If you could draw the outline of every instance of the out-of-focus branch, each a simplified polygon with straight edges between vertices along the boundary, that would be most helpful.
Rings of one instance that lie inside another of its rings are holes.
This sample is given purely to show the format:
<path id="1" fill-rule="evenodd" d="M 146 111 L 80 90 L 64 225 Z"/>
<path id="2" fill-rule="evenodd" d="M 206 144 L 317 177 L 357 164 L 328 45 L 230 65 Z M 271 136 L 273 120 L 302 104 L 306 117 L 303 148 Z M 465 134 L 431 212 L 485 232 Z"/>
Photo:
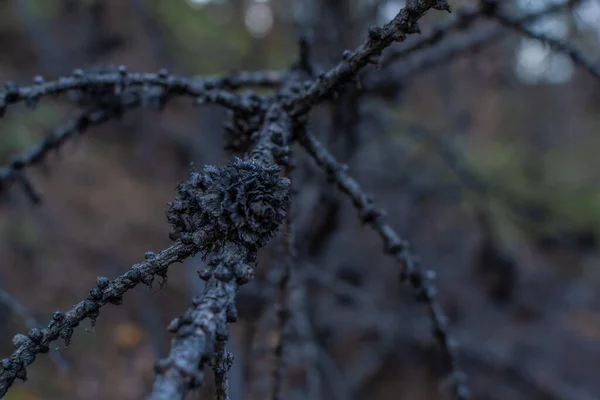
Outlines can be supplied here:
<path id="1" fill-rule="evenodd" d="M 523 21 L 522 19 L 513 17 L 500 10 L 500 4 L 495 0 L 480 0 L 485 10 L 485 15 L 492 19 L 497 21 L 504 26 L 522 34 L 530 38 L 538 40 L 548 45 L 554 50 L 567 56 L 576 64 L 586 70 L 597 79 L 600 79 L 600 67 L 589 60 L 578 49 L 566 42 L 552 37 L 543 33 L 536 32 L 527 26 L 529 21 Z"/>
<path id="2" fill-rule="evenodd" d="M 111 119 L 111 114 L 109 111 L 100 109 L 93 109 L 82 113 L 77 117 L 67 122 L 54 130 L 41 142 L 35 145 L 24 153 L 13 157 L 9 160 L 8 164 L 0 168 L 0 192 L 5 192 L 14 182 L 18 182 L 22 184 L 28 196 L 34 204 L 40 203 L 41 197 L 34 188 L 33 184 L 29 181 L 24 172 L 26 168 L 43 162 L 50 152 L 57 149 L 67 141 L 72 138 L 83 133 L 90 127 L 95 125 L 99 125 Z"/>
<path id="3" fill-rule="evenodd" d="M 469 28 L 475 20 L 480 19 L 485 13 L 467 9 L 464 13 L 465 17 L 456 19 L 455 21 L 440 25 L 431 32 L 408 46 L 390 54 L 383 62 L 381 71 L 369 71 L 361 82 L 362 90 L 368 93 L 380 94 L 397 93 L 414 77 L 435 67 L 447 64 L 449 61 L 467 54 L 476 52 L 498 41 L 506 36 L 508 32 L 498 27 L 478 27 L 471 30 L 469 34 L 464 37 L 444 39 L 449 32 Z M 524 26 L 548 15 L 571 9 L 583 0 L 571 0 L 550 5 L 541 10 L 513 18 L 519 24 Z"/>
<path id="4" fill-rule="evenodd" d="M 382 27 L 373 27 L 369 29 L 367 41 L 353 51 L 347 49 L 343 54 L 343 61 L 327 72 L 318 76 L 314 82 L 310 82 L 308 88 L 297 96 L 286 102 L 285 107 L 289 111 L 291 116 L 298 116 L 307 112 L 312 106 L 333 93 L 343 85 L 353 79 L 358 72 L 367 65 L 378 63 L 381 52 L 394 42 L 403 42 L 408 35 L 419 32 L 418 21 L 425 13 L 431 9 L 450 11 L 450 8 L 446 0 L 420 0 L 418 1 L 409 1 L 406 6 L 396 16 L 392 21 Z"/>
<path id="5" fill-rule="evenodd" d="M 40 142 L 22 154 L 13 156 L 5 166 L 0 168 L 0 193 L 7 190 L 14 182 L 20 183 L 28 196 L 35 205 L 41 201 L 41 197 L 25 174 L 25 169 L 44 161 L 50 152 L 57 149 L 70 139 L 83 133 L 89 128 L 121 117 L 124 112 L 143 106 L 162 108 L 171 99 L 180 94 L 197 95 L 196 102 L 200 104 L 213 103 L 230 104 L 239 115 L 256 111 L 261 106 L 258 98 L 252 94 L 237 94 L 213 88 L 220 87 L 232 89 L 249 84 L 261 84 L 260 79 L 275 80 L 277 73 L 242 73 L 226 77 L 215 77 L 204 80 L 171 79 L 164 72 L 157 74 L 133 74 L 133 81 L 129 83 L 126 70 L 121 77 L 126 80 L 125 87 L 111 79 L 116 78 L 115 74 L 103 74 L 93 75 L 88 82 L 85 77 L 67 82 L 50 83 L 43 87 L 18 88 L 8 85 L 18 92 L 11 94 L 0 92 L 0 99 L 13 97 L 14 102 L 24 99 L 30 102 L 44 94 L 71 91 L 74 86 L 78 90 L 70 95 L 78 103 L 89 108 L 77 117 L 56 128 Z M 107 87 L 120 93 L 102 91 Z M 158 87 L 153 85 L 159 81 Z"/>
<path id="6" fill-rule="evenodd" d="M 0 91 L 0 117 L 9 105 L 24 102 L 30 107 L 35 107 L 41 97 L 49 95 L 58 95 L 73 91 L 84 92 L 111 89 L 115 95 L 120 95 L 125 89 L 137 86 L 144 88 L 155 86 L 165 89 L 164 96 L 189 96 L 197 99 L 203 103 L 217 104 L 237 112 L 248 113 L 256 112 L 256 104 L 258 97 L 242 97 L 221 88 L 230 89 L 250 84 L 271 83 L 278 80 L 275 73 L 243 73 L 230 77 L 215 77 L 203 79 L 192 79 L 171 75 L 166 69 L 156 73 L 142 73 L 128 72 L 126 66 L 119 66 L 117 72 L 93 73 L 85 73 L 82 69 L 75 70 L 72 76 L 62 77 L 56 81 L 45 82 L 43 78 L 39 76 L 34 79 L 34 86 L 20 86 L 13 82 L 6 83 L 5 90 Z"/>
<path id="7" fill-rule="evenodd" d="M 31 330 L 39 327 L 39 323 L 33 315 L 19 301 L 4 290 L 0 288 L 0 302 L 6 305 L 11 310 L 22 318 L 27 328 Z M 66 373 L 70 368 L 69 364 L 58 352 L 50 352 L 50 356 L 59 369 L 61 373 Z"/>

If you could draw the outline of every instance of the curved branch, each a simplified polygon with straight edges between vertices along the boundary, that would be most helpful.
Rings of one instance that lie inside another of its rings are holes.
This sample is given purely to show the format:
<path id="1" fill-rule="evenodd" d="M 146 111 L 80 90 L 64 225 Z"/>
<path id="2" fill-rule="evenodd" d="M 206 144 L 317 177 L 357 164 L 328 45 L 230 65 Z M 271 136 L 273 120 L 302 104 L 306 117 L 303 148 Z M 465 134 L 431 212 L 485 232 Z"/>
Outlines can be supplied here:
<path id="1" fill-rule="evenodd" d="M 269 81 L 274 81 L 273 76 L 266 77 L 260 73 L 245 73 L 231 77 L 218 77 L 199 79 L 190 79 L 169 74 L 167 70 L 163 69 L 157 73 L 142 73 L 128 72 L 126 66 L 119 66 L 117 72 L 112 72 L 86 73 L 80 69 L 74 71 L 72 76 L 62 77 L 58 80 L 46 82 L 42 77 L 35 77 L 33 86 L 20 86 L 13 82 L 6 83 L 5 91 L 0 91 L 0 116 L 2 116 L 8 105 L 24 102 L 31 108 L 35 107 L 41 97 L 51 95 L 58 95 L 73 91 L 87 92 L 91 90 L 106 89 L 112 89 L 115 95 L 120 95 L 124 90 L 133 86 L 140 86 L 144 89 L 154 86 L 160 87 L 165 90 L 164 96 L 183 95 L 198 98 L 203 102 L 216 104 L 243 113 L 251 113 L 256 111 L 257 102 L 246 99 L 242 99 L 236 94 L 220 88 L 230 89 L 249 82 L 261 83 L 263 79 Z"/>

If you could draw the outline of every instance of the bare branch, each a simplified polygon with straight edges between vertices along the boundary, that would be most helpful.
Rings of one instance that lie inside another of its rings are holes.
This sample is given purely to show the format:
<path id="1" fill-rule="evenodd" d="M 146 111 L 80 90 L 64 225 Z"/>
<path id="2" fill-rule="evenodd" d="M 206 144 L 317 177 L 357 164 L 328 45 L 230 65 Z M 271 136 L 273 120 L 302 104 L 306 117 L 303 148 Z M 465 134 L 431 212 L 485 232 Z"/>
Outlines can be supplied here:
<path id="1" fill-rule="evenodd" d="M 50 352 L 50 343 L 60 338 L 65 341 L 65 345 L 69 345 L 74 328 L 88 317 L 93 325 L 100 312 L 100 308 L 109 303 L 117 305 L 121 304 L 123 294 L 141 283 L 152 286 L 155 274 L 165 278 L 168 267 L 173 264 L 193 255 L 197 251 L 194 246 L 177 242 L 166 249 L 157 254 L 150 252 L 146 254 L 146 260 L 133 266 L 130 270 L 111 281 L 105 277 L 98 277 L 96 282 L 97 286 L 91 290 L 89 296 L 66 312 L 55 312 L 51 321 L 45 329 L 31 329 L 27 335 L 21 334 L 14 335 L 13 342 L 16 349 L 11 356 L 0 361 L 0 397 L 4 396 L 15 379 L 27 380 L 26 366 L 34 362 L 37 354 Z"/>
<path id="2" fill-rule="evenodd" d="M 111 119 L 112 115 L 108 110 L 95 109 L 83 112 L 77 117 L 56 128 L 39 143 L 35 145 L 24 153 L 13 157 L 9 160 L 8 164 L 0 168 L 0 193 L 8 190 L 12 183 L 17 182 L 26 183 L 31 189 L 25 187 L 27 195 L 35 205 L 41 201 L 40 196 L 33 190 L 33 186 L 27 179 L 24 174 L 25 169 L 39 163 L 43 162 L 50 152 L 57 149 L 70 139 L 85 132 L 88 128 L 95 125 L 99 125 Z"/>
<path id="3" fill-rule="evenodd" d="M 216 361 L 213 369 L 215 377 L 215 394 L 216 400 L 230 400 L 229 393 L 229 385 L 228 374 L 233 362 L 233 355 L 226 348 L 226 341 L 217 341 L 216 348 Z"/>
<path id="4" fill-rule="evenodd" d="M 466 30 L 472 26 L 474 22 L 478 20 L 482 15 L 481 9 L 472 6 L 468 6 L 458 10 L 456 17 L 450 20 L 436 26 L 429 32 L 416 40 L 412 43 L 388 54 L 382 61 L 382 69 L 395 62 L 405 60 L 409 54 L 428 48 L 437 44 L 447 37 L 447 36 L 455 31 L 459 31 Z"/>
<path id="5" fill-rule="evenodd" d="M 275 233 L 286 214 L 285 210 L 289 200 L 287 192 L 289 180 L 278 176 L 279 168 L 271 165 L 289 152 L 285 149 L 291 133 L 288 116 L 274 104 L 269 111 L 262 128 L 259 142 L 248 160 L 239 160 L 222 168 L 206 167 L 203 174 L 192 172 L 187 184 L 178 186 L 179 196 L 170 206 L 168 218 L 174 228 L 171 238 L 194 242 L 204 254 L 217 251 L 218 255 L 210 261 L 208 269 L 202 271 L 200 277 L 207 281 L 204 295 L 194 300 L 193 307 L 171 323 L 169 330 L 175 333 L 169 355 L 157 363 L 155 368 L 157 375 L 152 392 L 146 399 L 183 399 L 188 391 L 200 386 L 203 380 L 203 364 L 212 359 L 216 340 L 226 340 L 228 336 L 228 323 L 236 321 L 235 295 L 239 286 L 251 281 L 254 271 L 251 265 L 256 260 L 256 253 Z"/>
<path id="6" fill-rule="evenodd" d="M 86 73 L 80 69 L 74 71 L 71 77 L 62 77 L 56 81 L 45 82 L 42 77 L 35 77 L 33 86 L 19 86 L 13 82 L 8 82 L 4 91 L 0 91 L 0 116 L 2 116 L 7 106 L 20 102 L 25 102 L 31 108 L 35 107 L 42 96 L 63 94 L 74 90 L 84 92 L 102 89 L 112 89 L 117 96 L 126 89 L 133 86 L 141 86 L 145 89 L 157 85 L 165 90 L 164 96 L 181 95 L 193 97 L 204 103 L 216 104 L 243 113 L 251 113 L 256 111 L 256 98 L 250 99 L 241 98 L 234 93 L 219 89 L 223 87 L 232 88 L 236 86 L 258 78 L 258 82 L 265 77 L 259 73 L 254 74 L 248 73 L 235 77 L 196 79 L 189 79 L 169 74 L 167 70 L 163 69 L 158 73 L 140 73 L 128 72 L 126 66 L 120 66 L 117 72 Z"/>
<path id="7" fill-rule="evenodd" d="M 348 82 L 363 68 L 369 64 L 378 64 L 380 55 L 383 50 L 394 42 L 400 42 L 405 40 L 407 35 L 419 32 L 418 20 L 430 9 L 444 10 L 450 12 L 450 8 L 446 0 L 411 0 L 396 16 L 393 20 L 381 28 L 377 27 L 370 27 L 367 41 L 353 51 L 346 50 L 343 55 L 343 61 L 326 73 L 322 74 L 302 93 L 285 104 L 291 116 L 298 116 L 307 112 L 309 108 L 331 94 L 342 85 Z"/>
<path id="8" fill-rule="evenodd" d="M 522 34 L 530 38 L 538 40 L 548 45 L 557 52 L 562 53 L 569 57 L 574 63 L 586 70 L 597 79 L 600 79 L 600 67 L 596 65 L 585 57 L 580 51 L 566 42 L 552 37 L 543 33 L 537 33 L 527 26 L 527 21 L 513 17 L 501 11 L 497 0 L 480 0 L 485 10 L 485 15 L 492 19 L 497 21 L 504 26 Z"/>
<path id="9" fill-rule="evenodd" d="M 415 42 L 389 54 L 385 58 L 382 62 L 383 69 L 387 67 L 395 62 L 402 61 L 410 54 L 433 46 L 439 43 L 451 33 L 457 31 L 463 31 L 468 29 L 478 20 L 485 15 L 486 7 L 479 7 L 467 6 L 457 11 L 457 17 L 453 19 L 440 24 L 435 27 L 429 32 L 418 39 Z M 515 19 L 521 24 L 529 23 L 547 15 L 563 11 L 564 9 L 571 8 L 583 0 L 569 0 L 564 2 L 552 4 L 542 10 L 521 16 Z"/>
<path id="10" fill-rule="evenodd" d="M 385 245 L 384 251 L 395 258 L 402 265 L 401 278 L 403 282 L 408 281 L 415 290 L 418 301 L 422 301 L 427 305 L 434 335 L 439 343 L 447 365 L 450 371 L 455 399 L 464 399 L 468 398 L 468 390 L 464 381 L 465 377 L 458 366 L 456 343 L 449 335 L 447 327 L 446 317 L 437 299 L 437 291 L 431 281 L 434 275 L 431 271 L 421 271 L 408 243 L 400 238 L 393 229 L 385 220 L 385 213 L 374 206 L 372 198 L 363 192 L 360 186 L 346 171 L 346 167 L 339 164 L 331 154 L 310 134 L 304 130 L 300 136 L 299 141 L 316 162 L 325 170 L 329 178 L 345 193 L 350 197 L 355 207 L 359 210 L 361 219 L 364 223 L 368 224 L 378 233 Z"/>
<path id="11" fill-rule="evenodd" d="M 9 307 L 11 311 L 20 316 L 23 320 L 27 328 L 31 330 L 39 327 L 39 323 L 37 320 L 27 309 L 23 304 L 4 290 L 0 288 L 0 303 L 2 303 Z M 50 352 L 50 356 L 62 373 L 66 373 L 70 368 L 69 364 L 58 352 Z"/>
<path id="12" fill-rule="evenodd" d="M 382 71 L 376 72 L 369 72 L 362 83 L 362 87 L 365 92 L 384 93 L 399 92 L 405 84 L 417 75 L 424 73 L 437 66 L 445 64 L 449 61 L 467 54 L 476 52 L 504 38 L 508 32 L 500 27 L 480 27 L 473 29 L 465 38 L 454 38 L 442 41 L 443 45 L 434 46 L 451 31 L 468 28 L 475 21 L 470 18 L 476 14 L 479 18 L 485 14 L 472 11 L 466 11 L 464 20 L 459 18 L 453 22 L 442 24 L 410 46 L 393 53 L 383 63 Z M 562 3 L 553 4 L 541 10 L 523 15 L 515 19 L 521 24 L 526 24 L 555 13 L 563 11 L 572 7 L 582 0 L 570 0 Z"/>

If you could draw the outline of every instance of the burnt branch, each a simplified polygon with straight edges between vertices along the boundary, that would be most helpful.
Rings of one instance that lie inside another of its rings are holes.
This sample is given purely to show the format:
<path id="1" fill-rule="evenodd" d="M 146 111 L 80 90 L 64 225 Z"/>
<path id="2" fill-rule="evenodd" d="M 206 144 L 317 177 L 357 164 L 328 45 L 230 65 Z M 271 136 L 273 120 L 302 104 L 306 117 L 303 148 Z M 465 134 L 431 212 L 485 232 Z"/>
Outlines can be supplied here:
<path id="1" fill-rule="evenodd" d="M 228 339 L 228 323 L 236 321 L 235 295 L 239 287 L 252 279 L 257 252 L 274 235 L 285 216 L 289 199 L 287 191 L 289 180 L 278 176 L 279 168 L 273 164 L 282 157 L 291 132 L 287 115 L 274 106 L 269 111 L 261 131 L 260 140 L 248 160 L 240 160 L 221 168 L 205 167 L 203 174 L 192 172 L 188 183 L 178 186 L 179 197 L 169 206 L 168 219 L 174 227 L 170 237 L 192 243 L 206 255 L 213 252 L 217 254 L 209 263 L 208 269 L 201 271 L 200 277 L 207 281 L 204 295 L 195 299 L 192 307 L 171 323 L 169 330 L 175 333 L 169 355 L 156 363 L 155 371 L 157 376 L 148 399 L 183 399 L 187 392 L 200 386 L 203 380 L 203 365 L 214 358 L 215 342 Z"/>
<path id="2" fill-rule="evenodd" d="M 439 43 L 449 35 L 457 31 L 467 30 L 482 16 L 482 12 L 480 8 L 469 6 L 458 10 L 457 15 L 454 19 L 445 22 L 436 26 L 428 33 L 421 37 L 413 43 L 395 51 L 389 53 L 381 63 L 383 68 L 395 62 L 405 60 L 411 53 L 431 47 Z"/>
<path id="3" fill-rule="evenodd" d="M 43 163 L 47 157 L 51 152 L 56 150 L 70 139 L 83 134 L 89 127 L 101 124 L 110 120 L 113 116 L 109 111 L 100 109 L 94 109 L 82 112 L 79 116 L 69 121 L 55 129 L 40 142 L 22 154 L 12 157 L 6 165 L 0 168 L 0 193 L 7 191 L 15 182 L 23 183 L 26 194 L 34 204 L 38 204 L 42 201 L 40 195 L 33 189 L 33 185 L 24 174 L 25 169 L 37 164 Z"/>
<path id="4" fill-rule="evenodd" d="M 12 312 L 21 317 L 26 327 L 31 330 L 38 328 L 40 324 L 37 320 L 22 303 L 0 287 L 0 302 L 8 307 Z M 69 371 L 71 367 L 66 359 L 63 358 L 59 352 L 50 352 L 50 356 L 62 374 Z"/>
<path id="5" fill-rule="evenodd" d="M 454 32 L 468 30 L 472 25 L 486 15 L 487 7 L 480 5 L 479 7 L 467 6 L 457 11 L 457 17 L 452 20 L 443 23 L 436 26 L 428 33 L 417 40 L 412 44 L 392 52 L 381 62 L 384 69 L 393 63 L 402 61 L 412 53 L 437 45 L 450 34 Z M 555 3 L 539 11 L 530 13 L 513 19 L 520 24 L 526 24 L 534 21 L 547 15 L 560 12 L 566 9 L 570 9 L 583 0 L 569 0 L 562 3 Z"/>
<path id="6" fill-rule="evenodd" d="M 16 334 L 13 339 L 15 350 L 11 356 L 0 361 L 0 397 L 4 396 L 15 379 L 27 380 L 26 367 L 35 361 L 37 354 L 49 353 L 52 342 L 60 338 L 64 340 L 66 346 L 69 345 L 74 329 L 85 319 L 90 319 L 92 326 L 99 315 L 101 307 L 109 303 L 117 305 L 122 304 L 122 296 L 129 290 L 141 283 L 151 286 L 154 280 L 155 274 L 165 278 L 169 266 L 195 254 L 197 250 L 191 245 L 177 242 L 159 253 L 146 252 L 146 260 L 133 266 L 129 271 L 112 280 L 105 277 L 97 277 L 96 287 L 91 290 L 87 298 L 74 306 L 66 312 L 55 311 L 47 328 L 39 329 L 35 328 L 30 330 L 27 334 Z"/>
<path id="7" fill-rule="evenodd" d="M 502 25 L 532 39 L 538 40 L 549 46 L 555 51 L 566 55 L 577 65 L 584 69 L 597 79 L 600 79 L 600 67 L 586 58 L 582 52 L 563 40 L 557 39 L 543 33 L 536 32 L 527 26 L 529 21 L 513 17 L 500 10 L 500 6 L 496 0 L 481 0 L 481 3 L 486 11 L 485 15 L 492 19 L 497 21 Z"/>
<path id="8" fill-rule="evenodd" d="M 90 108 L 78 116 L 55 129 L 40 142 L 22 154 L 12 157 L 4 167 L 0 167 L 0 193 L 7 191 L 14 182 L 20 183 L 26 193 L 33 203 L 38 205 L 41 201 L 41 197 L 24 173 L 25 169 L 44 162 L 49 153 L 56 150 L 70 139 L 82 134 L 90 128 L 121 117 L 123 113 L 141 107 L 162 108 L 174 95 L 161 87 L 143 85 L 139 86 L 129 86 L 116 95 L 114 91 L 104 92 L 105 87 L 94 86 L 93 90 L 89 87 L 70 94 L 75 101 Z M 242 95 L 226 92 L 215 92 L 211 89 L 205 93 L 196 97 L 195 104 L 217 103 L 222 100 L 228 101 L 238 115 L 245 115 L 251 112 L 256 112 L 262 106 L 257 97 L 250 93 Z M 251 84 L 258 85 L 269 81 L 274 85 L 280 75 L 276 72 L 259 72 L 245 72 L 229 77 L 207 79 L 208 87 L 215 87 L 220 86 L 232 89 Z M 190 88 L 189 93 L 200 93 L 199 89 L 194 89 Z M 239 100 L 240 108 L 234 105 Z M 142 78 L 149 74 L 141 74 Z"/>
<path id="9" fill-rule="evenodd" d="M 135 86 L 144 88 L 159 87 L 165 90 L 164 96 L 187 96 L 197 99 L 202 102 L 216 104 L 242 113 L 251 113 L 256 111 L 253 102 L 245 101 L 236 94 L 222 89 L 221 87 L 233 88 L 243 83 L 247 83 L 249 79 L 254 81 L 258 78 L 264 78 L 260 73 L 240 75 L 236 77 L 197 79 L 190 79 L 173 75 L 164 69 L 156 73 L 141 73 L 129 72 L 125 66 L 120 66 L 116 72 L 111 71 L 95 73 L 86 73 L 80 69 L 75 70 L 72 76 L 62 77 L 58 80 L 47 82 L 40 76 L 34 78 L 34 86 L 20 86 L 13 82 L 6 82 L 4 91 L 0 91 L 0 115 L 1 117 L 8 106 L 24 101 L 28 107 L 35 108 L 41 97 L 45 96 L 65 94 L 69 92 L 97 93 L 102 90 L 110 90 L 117 96 L 127 89 Z"/>
<path id="10" fill-rule="evenodd" d="M 447 64 L 448 62 L 467 54 L 472 54 L 506 37 L 508 31 L 499 27 L 484 27 L 472 29 L 466 37 L 440 40 L 447 37 L 447 32 L 461 30 L 467 28 L 475 21 L 471 18 L 476 15 L 478 19 L 484 16 L 483 12 L 465 11 L 465 20 L 457 19 L 456 21 L 441 25 L 430 33 L 417 41 L 413 45 L 391 54 L 383 63 L 382 70 L 377 73 L 372 72 L 367 74 L 362 83 L 362 91 L 369 93 L 382 93 L 399 92 L 411 79 L 438 66 Z M 539 11 L 530 13 L 513 19 L 524 25 L 535 21 L 548 15 L 560 12 L 572 8 L 582 0 L 570 0 L 565 2 L 551 5 Z"/>
<path id="11" fill-rule="evenodd" d="M 324 170 L 337 187 L 350 197 L 354 205 L 359 211 L 361 220 L 372 227 L 378 234 L 384 243 L 384 251 L 396 259 L 401 265 L 401 271 L 400 278 L 402 282 L 407 282 L 415 289 L 417 301 L 424 302 L 428 309 L 429 317 L 433 326 L 433 333 L 439 343 L 452 378 L 454 396 L 458 399 L 466 399 L 468 395 L 464 374 L 460 370 L 458 364 L 456 343 L 449 335 L 447 327 L 446 317 L 437 299 L 437 290 L 431 281 L 434 276 L 434 272 L 421 270 L 415 257 L 412 253 L 409 243 L 401 239 L 394 230 L 386 221 L 384 211 L 376 208 L 372 199 L 369 195 L 365 194 L 359 184 L 346 172 L 347 168 L 339 163 L 310 133 L 303 131 L 299 139 L 300 143 L 312 157 Z"/>
<path id="12" fill-rule="evenodd" d="M 233 362 L 233 355 L 226 348 L 226 341 L 217 341 L 216 350 L 216 359 L 214 367 L 213 365 L 213 370 L 215 378 L 215 396 L 216 400 L 229 400 L 229 385 L 228 374 Z"/>
<path id="13" fill-rule="evenodd" d="M 89 106 L 91 114 L 84 114 L 23 156 L 12 160 L 4 173 L 6 182 L 19 179 L 30 186 L 21 176 L 24 169 L 42 160 L 46 154 L 86 127 L 120 115 L 129 106 L 149 104 L 161 108 L 171 97 L 186 96 L 195 99 L 196 104 L 217 104 L 232 110 L 239 136 L 249 135 L 251 149 L 245 149 L 246 156 L 220 167 L 206 166 L 200 173 L 192 169 L 187 181 L 177 186 L 177 198 L 168 205 L 167 218 L 172 227 L 170 237 L 176 243 L 157 254 L 147 252 L 145 260 L 114 280 L 99 277 L 89 296 L 66 313 L 56 312 L 51 323 L 45 329 L 32 329 L 28 335 L 17 335 L 13 340 L 16 350 L 11 357 L 1 361 L 0 396 L 4 395 L 14 380 L 26 378 L 26 366 L 33 362 L 37 354 L 48 352 L 50 343 L 62 337 L 68 346 L 74 328 L 87 318 L 94 322 L 102 306 L 108 303 L 120 304 L 124 293 L 141 282 L 151 286 L 155 274 L 166 278 L 169 265 L 200 253 L 205 257 L 211 256 L 208 267 L 198 273 L 206 283 L 204 294 L 193 299 L 191 307 L 169 325 L 169 330 L 174 333 L 170 353 L 155 365 L 156 379 L 148 399 L 183 399 L 186 393 L 202 385 L 205 365 L 213 365 L 220 397 L 227 398 L 226 372 L 232 362 L 223 347 L 229 335 L 229 324 L 238 318 L 235 303 L 237 290 L 252 279 L 258 251 L 274 236 L 286 216 L 289 180 L 280 176 L 280 167 L 292 166 L 290 143 L 298 139 L 339 187 L 351 197 L 364 222 L 370 224 L 384 240 L 386 252 L 397 258 L 402 266 L 401 278 L 416 289 L 418 299 L 427 304 L 436 335 L 452 374 L 455 398 L 466 399 L 467 390 L 457 364 L 454 345 L 448 334 L 444 315 L 437 300 L 430 273 L 420 271 L 408 246 L 385 221 L 383 213 L 374 207 L 371 200 L 328 152 L 311 136 L 305 132 L 306 117 L 313 105 L 332 96 L 369 64 L 378 64 L 382 51 L 394 42 L 403 42 L 407 35 L 420 32 L 418 20 L 431 9 L 451 11 L 446 0 L 408 0 L 407 4 L 391 22 L 380 28 L 370 27 L 367 41 L 353 51 L 344 51 L 343 61 L 327 72 L 311 80 L 312 70 L 307 43 L 302 41 L 300 59 L 288 73 L 242 73 L 226 78 L 189 79 L 172 75 L 163 69 L 158 74 L 129 72 L 123 65 L 115 71 L 85 72 L 77 70 L 70 76 L 49 83 L 37 76 L 32 86 L 19 86 L 10 82 L 0 94 L 0 114 L 10 105 L 23 102 L 33 109 L 42 96 L 68 94 L 79 104 Z M 298 315 L 299 332 L 308 348 L 315 348 L 307 316 L 298 311 L 306 309 L 305 277 L 294 268 L 282 288 L 290 294 L 289 312 Z M 277 92 L 269 97 L 233 92 L 243 86 L 278 86 Z M 320 377 L 313 377 L 311 394 L 319 391 Z M 290 240 L 290 257 L 294 258 L 295 248 Z M 278 368 L 276 381 L 283 381 Z"/>
<path id="14" fill-rule="evenodd" d="M 442 10 L 450 12 L 450 8 L 446 0 L 409 0 L 405 6 L 392 21 L 382 27 L 370 27 L 368 34 L 368 39 L 363 44 L 353 51 L 348 50 L 344 51 L 343 60 L 336 66 L 327 72 L 319 75 L 314 82 L 310 82 L 306 91 L 286 102 L 285 106 L 292 116 L 298 116 L 304 114 L 313 106 L 337 90 L 343 85 L 353 79 L 359 71 L 369 64 L 378 64 L 380 55 L 383 50 L 394 42 L 403 42 L 409 34 L 419 33 L 418 20 L 430 9 Z"/>
<path id="15" fill-rule="evenodd" d="M 286 72 L 285 71 L 271 70 L 265 71 L 242 71 L 232 75 L 223 77 L 217 77 L 213 78 L 215 82 L 215 87 L 219 87 L 225 89 L 238 89 L 246 87 L 275 88 L 279 87 L 283 83 Z"/>

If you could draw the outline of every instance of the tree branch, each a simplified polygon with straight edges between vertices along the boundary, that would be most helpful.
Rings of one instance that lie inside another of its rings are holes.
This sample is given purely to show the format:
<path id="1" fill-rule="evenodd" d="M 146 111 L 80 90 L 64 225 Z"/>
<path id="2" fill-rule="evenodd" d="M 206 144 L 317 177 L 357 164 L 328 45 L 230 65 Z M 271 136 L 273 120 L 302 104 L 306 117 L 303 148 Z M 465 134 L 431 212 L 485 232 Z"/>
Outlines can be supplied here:
<path id="1" fill-rule="evenodd" d="M 346 167 L 339 164 L 331 154 L 308 132 L 304 131 L 300 136 L 299 141 L 316 162 L 324 169 L 330 179 L 345 193 L 350 197 L 355 207 L 359 210 L 361 220 L 372 227 L 379 235 L 384 243 L 384 251 L 395 258 L 401 265 L 401 281 L 409 283 L 416 291 L 417 300 L 426 304 L 433 327 L 433 333 L 439 343 L 452 379 L 454 396 L 458 399 L 467 399 L 468 393 L 465 378 L 458 365 L 456 343 L 450 336 L 447 329 L 446 317 L 437 299 L 437 290 L 431 282 L 434 274 L 429 271 L 421 271 L 408 243 L 400 238 L 393 229 L 386 221 L 384 211 L 376 208 L 371 197 L 363 192 L 360 186 L 346 171 Z"/>
<path id="2" fill-rule="evenodd" d="M 305 113 L 314 105 L 352 79 L 364 67 L 369 64 L 378 64 L 380 55 L 383 50 L 394 42 L 404 41 L 409 34 L 420 32 L 418 21 L 429 9 L 444 10 L 450 12 L 450 8 L 446 0 L 409 0 L 405 8 L 400 11 L 393 20 L 381 28 L 375 27 L 370 27 L 367 41 L 353 51 L 346 50 L 343 55 L 343 61 L 326 73 L 319 75 L 317 79 L 311 82 L 307 89 L 294 98 L 285 103 L 285 107 L 289 112 L 291 116 L 298 116 Z"/>
<path id="3" fill-rule="evenodd" d="M 16 378 L 26 380 L 26 366 L 34 362 L 37 354 L 46 353 L 50 350 L 50 343 L 60 338 L 65 341 L 65 345 L 69 345 L 74 328 L 88 317 L 93 325 L 100 312 L 100 308 L 109 303 L 117 305 L 121 304 L 123 294 L 141 283 L 151 286 L 156 274 L 166 279 L 166 273 L 169 266 L 195 254 L 196 250 L 194 246 L 177 242 L 166 249 L 156 254 L 150 252 L 146 254 L 146 260 L 133 266 L 130 270 L 111 281 L 105 277 L 98 277 L 96 282 L 97 286 L 91 290 L 88 297 L 64 313 L 58 311 L 53 314 L 52 320 L 45 329 L 31 329 L 27 335 L 21 334 L 15 335 L 13 339 L 15 350 L 11 356 L 0 361 L 0 398 L 4 396 Z"/>

